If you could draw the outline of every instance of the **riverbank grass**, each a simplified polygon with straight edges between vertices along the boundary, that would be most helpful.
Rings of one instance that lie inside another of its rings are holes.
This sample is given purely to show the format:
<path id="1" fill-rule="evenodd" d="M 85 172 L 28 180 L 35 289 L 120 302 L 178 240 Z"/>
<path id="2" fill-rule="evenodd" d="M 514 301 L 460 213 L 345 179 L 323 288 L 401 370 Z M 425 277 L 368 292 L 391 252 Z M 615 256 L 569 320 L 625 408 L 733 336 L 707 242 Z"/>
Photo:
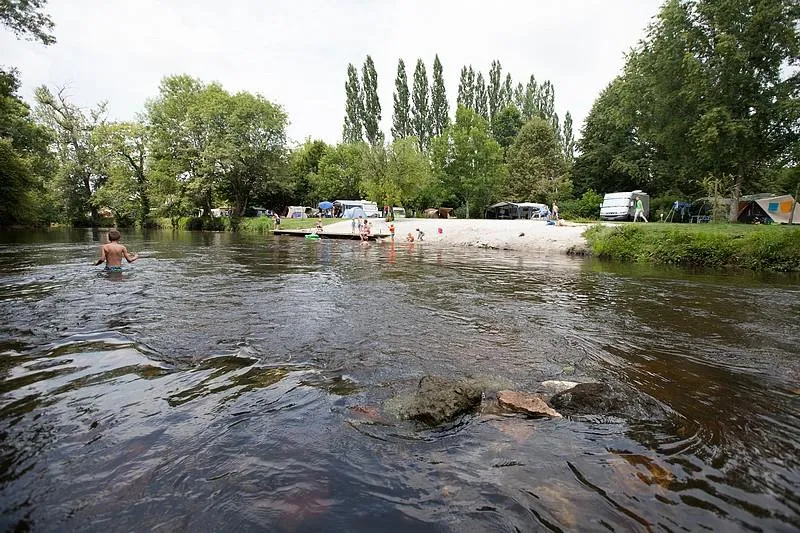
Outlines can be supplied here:
<path id="1" fill-rule="evenodd" d="M 792 272 L 800 271 L 800 226 L 725 224 L 702 224 L 629 223 L 625 224 L 596 224 L 583 233 L 594 256 L 625 262 L 668 264 L 713 267 L 735 267 L 756 270 Z"/>
<path id="2" fill-rule="evenodd" d="M 275 228 L 273 217 L 247 217 L 238 219 L 236 228 L 231 217 L 182 217 L 177 220 L 176 229 L 194 231 L 237 231 L 243 233 L 251 233 L 262 234 L 272 232 Z M 282 219 L 280 229 L 311 229 L 316 226 L 317 218 L 300 218 L 298 219 Z M 167 218 L 154 219 L 151 226 L 162 229 L 173 229 L 172 219 Z M 325 218 L 321 220 L 324 226 L 342 221 L 341 219 Z"/>

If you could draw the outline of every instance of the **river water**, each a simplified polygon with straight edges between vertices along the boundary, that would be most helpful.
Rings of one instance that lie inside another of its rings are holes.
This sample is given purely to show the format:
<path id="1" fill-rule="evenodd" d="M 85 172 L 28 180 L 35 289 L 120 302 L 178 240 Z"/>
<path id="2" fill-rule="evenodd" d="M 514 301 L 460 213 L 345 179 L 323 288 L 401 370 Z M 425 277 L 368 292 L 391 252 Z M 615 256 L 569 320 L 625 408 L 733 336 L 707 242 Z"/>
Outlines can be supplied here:
<path id="1" fill-rule="evenodd" d="M 0 526 L 32 530 L 291 531 L 796 531 L 800 524 L 800 281 L 797 277 L 612 266 L 581 258 L 533 256 L 509 252 L 325 240 L 187 232 L 126 233 L 122 241 L 143 257 L 119 275 L 91 267 L 102 234 L 85 231 L 0 233 L 0 488 Z M 642 421 L 598 417 L 548 420 L 480 414 L 432 431 L 395 419 L 388 400 L 412 392 L 423 375 L 481 378 L 515 390 L 536 391 L 543 380 L 622 381 L 659 401 L 671 412 L 666 420 Z"/>

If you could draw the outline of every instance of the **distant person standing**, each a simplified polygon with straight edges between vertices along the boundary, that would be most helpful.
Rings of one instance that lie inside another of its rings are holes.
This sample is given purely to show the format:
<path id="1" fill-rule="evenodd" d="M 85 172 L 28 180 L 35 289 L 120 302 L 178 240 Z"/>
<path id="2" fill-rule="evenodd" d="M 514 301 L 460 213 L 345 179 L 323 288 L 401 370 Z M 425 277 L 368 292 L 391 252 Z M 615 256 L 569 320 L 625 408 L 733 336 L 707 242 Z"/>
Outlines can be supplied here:
<path id="1" fill-rule="evenodd" d="M 355 235 L 356 233 L 356 225 L 357 223 L 355 218 L 352 218 L 351 221 L 351 234 Z"/>
<path id="2" fill-rule="evenodd" d="M 552 215 L 554 220 L 558 221 L 559 219 L 559 209 L 557 204 L 555 200 L 554 200 L 552 204 Z"/>
<path id="3" fill-rule="evenodd" d="M 644 214 L 643 202 L 639 196 L 636 196 L 635 213 L 633 221 L 636 222 L 639 216 L 643 219 L 645 223 L 648 222 Z"/>
<path id="4" fill-rule="evenodd" d="M 275 229 L 280 229 L 281 219 L 278 213 L 274 213 L 274 218 L 273 216 L 275 227 Z"/>
<path id="5" fill-rule="evenodd" d="M 389 227 L 390 237 L 391 235 L 391 240 L 394 241 L 395 235 L 395 227 L 393 223 L 390 223 Z"/>

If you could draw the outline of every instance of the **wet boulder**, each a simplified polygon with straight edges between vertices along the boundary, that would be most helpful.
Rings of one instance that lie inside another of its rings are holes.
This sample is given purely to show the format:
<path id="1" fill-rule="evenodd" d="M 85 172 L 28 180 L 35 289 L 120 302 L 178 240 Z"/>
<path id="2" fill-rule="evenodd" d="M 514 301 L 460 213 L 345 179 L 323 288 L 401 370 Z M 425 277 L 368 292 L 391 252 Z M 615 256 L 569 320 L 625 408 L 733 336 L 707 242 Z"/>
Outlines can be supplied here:
<path id="1" fill-rule="evenodd" d="M 546 417 L 561 418 L 562 415 L 553 409 L 538 395 L 512 391 L 508 390 L 498 392 L 497 399 L 500 406 L 507 410 L 526 414 L 535 417 Z"/>
<path id="2" fill-rule="evenodd" d="M 668 411 L 659 402 L 631 387 L 620 384 L 596 383 L 581 383 L 572 388 L 557 394 L 550 398 L 550 404 L 562 414 L 571 416 L 592 415 L 609 415 L 626 419 L 643 420 L 664 419 Z"/>
<path id="3" fill-rule="evenodd" d="M 568 390 L 578 385 L 578 382 L 557 380 L 549 380 L 541 382 L 542 388 L 546 393 L 551 394 L 557 394 L 564 391 Z"/>
<path id="4" fill-rule="evenodd" d="M 482 390 L 476 383 L 464 380 L 454 380 L 433 376 L 425 376 L 420 380 L 416 394 L 402 409 L 400 413 L 402 418 L 419 422 L 431 427 L 438 426 L 454 420 L 463 414 L 476 410 L 482 400 Z"/>

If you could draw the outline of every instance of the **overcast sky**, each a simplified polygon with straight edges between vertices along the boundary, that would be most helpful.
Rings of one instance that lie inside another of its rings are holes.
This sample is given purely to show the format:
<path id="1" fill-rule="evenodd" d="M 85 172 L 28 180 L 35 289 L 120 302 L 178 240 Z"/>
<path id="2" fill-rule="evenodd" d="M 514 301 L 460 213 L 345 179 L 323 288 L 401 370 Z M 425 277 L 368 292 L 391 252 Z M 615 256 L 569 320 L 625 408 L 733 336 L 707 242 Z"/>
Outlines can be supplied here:
<path id="1" fill-rule="evenodd" d="M 55 24 L 56 44 L 46 47 L 33 42 L 16 40 L 4 27 L 0 33 L 0 63 L 20 70 L 23 98 L 32 103 L 33 88 L 42 84 L 54 87 L 66 86 L 75 102 L 85 107 L 106 99 L 111 119 L 127 120 L 143 111 L 145 101 L 156 96 L 162 76 L 183 73 L 208 81 L 218 81 L 228 90 L 257 92 L 284 107 L 290 119 L 289 138 L 298 143 L 311 136 L 331 143 L 340 142 L 344 112 L 346 69 L 351 62 L 360 69 L 367 54 L 371 54 L 377 67 L 384 133 L 391 139 L 392 96 L 398 58 L 404 58 L 410 82 L 417 59 L 422 57 L 430 77 L 435 53 L 440 55 L 451 112 L 455 104 L 460 68 L 470 63 L 487 77 L 491 60 L 500 59 L 504 74 L 510 71 L 515 84 L 534 74 L 539 82 L 550 79 L 555 87 L 555 106 L 561 118 L 569 109 L 578 130 L 597 95 L 622 69 L 625 53 L 643 37 L 645 28 L 657 12 L 662 0 L 634 0 L 420 1 L 342 0 L 338 1 L 272 0 L 50 0 L 46 8 Z"/>

